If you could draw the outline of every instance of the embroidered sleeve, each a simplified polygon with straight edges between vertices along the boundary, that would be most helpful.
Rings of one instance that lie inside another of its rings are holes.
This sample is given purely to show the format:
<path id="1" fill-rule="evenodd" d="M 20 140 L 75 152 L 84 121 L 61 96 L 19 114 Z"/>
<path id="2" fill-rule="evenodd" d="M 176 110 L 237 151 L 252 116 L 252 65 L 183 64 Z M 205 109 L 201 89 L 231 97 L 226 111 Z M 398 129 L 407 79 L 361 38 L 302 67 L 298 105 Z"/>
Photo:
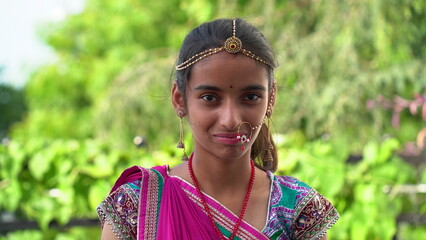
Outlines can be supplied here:
<path id="1" fill-rule="evenodd" d="M 327 230 L 338 220 L 339 216 L 338 212 L 332 204 L 324 197 L 316 191 L 313 188 L 304 198 L 296 209 L 295 215 L 296 213 L 295 219 L 293 223 L 293 234 L 294 239 L 321 239 L 325 235 Z"/>
<path id="2" fill-rule="evenodd" d="M 112 229 L 116 236 L 120 239 L 136 239 L 137 231 L 138 205 L 139 200 L 140 184 L 141 180 L 137 180 L 130 183 L 123 184 L 112 193 L 103 201 L 100 204 L 97 209 L 97 212 L 103 228 L 105 223 L 111 225 Z"/>

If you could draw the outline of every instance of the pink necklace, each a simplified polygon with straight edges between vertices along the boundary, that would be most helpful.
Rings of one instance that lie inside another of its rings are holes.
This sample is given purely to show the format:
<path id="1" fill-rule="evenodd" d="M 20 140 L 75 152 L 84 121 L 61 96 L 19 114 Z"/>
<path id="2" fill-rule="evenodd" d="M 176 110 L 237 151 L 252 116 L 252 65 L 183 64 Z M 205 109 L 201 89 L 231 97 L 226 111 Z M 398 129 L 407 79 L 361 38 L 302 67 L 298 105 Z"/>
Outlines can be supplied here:
<path id="1" fill-rule="evenodd" d="M 204 198 L 204 195 L 202 194 L 196 178 L 192 167 L 192 162 L 193 154 L 191 154 L 188 165 L 191 178 L 194 184 L 205 210 L 216 232 L 220 238 L 220 239 L 224 239 L 222 234 L 217 226 L 214 221 L 213 216 Z M 230 240 L 232 240 L 236 234 L 238 230 L 240 224 L 242 220 L 250 198 L 250 196 L 254 182 L 255 176 L 255 169 L 253 161 L 252 160 L 250 161 L 251 165 L 251 174 L 247 191 L 243 204 L 238 220 L 235 226 L 229 239 Z"/>

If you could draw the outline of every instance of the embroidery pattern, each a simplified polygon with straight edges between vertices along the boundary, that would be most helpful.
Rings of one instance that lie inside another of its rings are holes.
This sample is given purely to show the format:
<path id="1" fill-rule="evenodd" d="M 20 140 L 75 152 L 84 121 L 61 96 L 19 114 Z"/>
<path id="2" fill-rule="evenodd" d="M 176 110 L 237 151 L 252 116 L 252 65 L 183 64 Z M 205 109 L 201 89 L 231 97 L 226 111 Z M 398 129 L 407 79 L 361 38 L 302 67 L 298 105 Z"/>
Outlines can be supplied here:
<path id="1" fill-rule="evenodd" d="M 141 181 L 139 180 L 129 183 L 128 183 L 121 186 L 115 191 L 108 196 L 98 207 L 97 210 L 102 225 L 107 224 L 111 225 L 113 231 L 118 238 L 123 239 L 136 239 L 137 227 L 138 206 L 138 202 L 140 190 L 139 186 Z"/>
<path id="2" fill-rule="evenodd" d="M 294 232 L 295 239 L 319 239 L 325 235 L 327 229 L 337 221 L 339 217 L 337 210 L 332 206 L 330 202 L 317 192 L 312 192 L 312 196 L 304 207 L 302 211 L 294 222 Z"/>
<path id="3" fill-rule="evenodd" d="M 273 187 L 271 194 L 270 207 L 270 211 L 267 225 L 263 232 L 272 239 L 316 239 L 320 238 L 326 234 L 326 230 L 332 226 L 339 219 L 339 214 L 332 204 L 314 189 L 304 183 L 293 177 L 287 176 L 274 176 Z M 269 172 L 267 174 L 273 174 Z"/>

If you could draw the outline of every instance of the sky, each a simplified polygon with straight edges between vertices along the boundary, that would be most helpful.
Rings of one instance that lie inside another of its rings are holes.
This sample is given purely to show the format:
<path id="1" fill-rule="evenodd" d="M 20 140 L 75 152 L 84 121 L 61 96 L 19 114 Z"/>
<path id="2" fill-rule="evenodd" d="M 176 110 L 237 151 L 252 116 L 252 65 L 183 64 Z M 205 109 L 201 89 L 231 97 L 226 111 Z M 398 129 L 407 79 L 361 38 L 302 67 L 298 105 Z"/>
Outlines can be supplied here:
<path id="1" fill-rule="evenodd" d="M 7 84 L 18 88 L 24 86 L 31 72 L 40 66 L 54 60 L 54 55 L 49 47 L 45 45 L 37 35 L 37 30 L 43 23 L 60 21 L 70 14 L 75 14 L 80 12 L 84 9 L 85 0 L 0 0 L 0 84 Z"/>

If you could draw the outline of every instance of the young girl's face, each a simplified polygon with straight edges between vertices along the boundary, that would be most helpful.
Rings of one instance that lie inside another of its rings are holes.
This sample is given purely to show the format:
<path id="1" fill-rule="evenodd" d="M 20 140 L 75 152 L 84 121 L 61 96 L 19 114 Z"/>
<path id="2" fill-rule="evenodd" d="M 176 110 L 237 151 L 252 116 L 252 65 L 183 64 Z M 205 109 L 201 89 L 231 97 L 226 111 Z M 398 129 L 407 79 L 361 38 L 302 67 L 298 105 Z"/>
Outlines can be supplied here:
<path id="1" fill-rule="evenodd" d="M 242 125 L 240 130 L 241 134 L 251 134 L 251 141 L 244 144 L 243 151 L 241 142 L 237 137 L 237 128 L 243 122 L 248 122 L 253 127 L 260 125 L 264 119 L 269 101 L 268 74 L 264 65 L 244 55 L 222 52 L 207 57 L 194 65 L 186 89 L 186 96 L 184 97 L 175 89 L 173 93 L 174 102 L 178 101 L 183 102 L 186 97 L 186 109 L 188 121 L 194 137 L 194 150 L 199 154 L 204 152 L 223 159 L 239 158 L 245 154 L 250 154 L 250 148 L 258 134 L 260 127 L 252 131 L 247 123 Z"/>

